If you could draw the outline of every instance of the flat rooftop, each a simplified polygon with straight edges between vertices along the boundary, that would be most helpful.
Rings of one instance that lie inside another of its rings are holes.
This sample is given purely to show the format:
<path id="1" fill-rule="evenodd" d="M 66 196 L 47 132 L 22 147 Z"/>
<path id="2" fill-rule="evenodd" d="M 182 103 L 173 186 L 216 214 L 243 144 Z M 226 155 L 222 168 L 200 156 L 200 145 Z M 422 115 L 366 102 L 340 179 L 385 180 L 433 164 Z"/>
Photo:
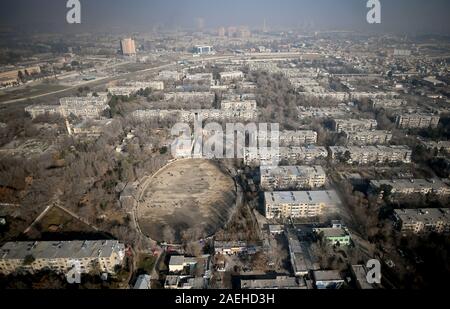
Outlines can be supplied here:
<path id="1" fill-rule="evenodd" d="M 336 205 L 341 203 L 336 191 L 333 190 L 329 191 L 301 191 L 279 192 L 265 192 L 265 201 L 276 204 L 319 204 Z"/>
<path id="2" fill-rule="evenodd" d="M 64 259 L 71 258 L 75 259 L 90 258 L 95 258 L 110 257 L 113 252 L 118 252 L 125 249 L 123 244 L 121 244 L 116 240 L 101 240 L 97 241 L 66 241 L 60 242 L 56 241 L 40 242 L 7 242 L 0 250 L 0 258 L 4 259 L 19 260 L 31 255 L 36 259 Z"/>
<path id="3" fill-rule="evenodd" d="M 314 174 L 318 175 L 325 176 L 325 170 L 320 166 L 278 166 L 274 167 L 268 166 L 261 166 L 260 168 L 261 176 L 308 176 Z"/>
<path id="4" fill-rule="evenodd" d="M 435 208 L 437 209 L 398 209 L 394 211 L 397 217 L 401 219 L 403 223 L 413 222 L 417 222 L 432 223 L 438 221 L 442 221 L 446 222 L 450 225 L 450 209 L 442 209 Z"/>

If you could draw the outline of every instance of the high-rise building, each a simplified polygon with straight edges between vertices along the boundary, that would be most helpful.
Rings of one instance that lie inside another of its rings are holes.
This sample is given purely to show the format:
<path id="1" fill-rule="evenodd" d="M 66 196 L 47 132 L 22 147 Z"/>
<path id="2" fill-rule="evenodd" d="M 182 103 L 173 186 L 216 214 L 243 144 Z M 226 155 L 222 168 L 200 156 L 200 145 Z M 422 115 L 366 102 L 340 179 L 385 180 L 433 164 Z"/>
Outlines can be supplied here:
<path id="1" fill-rule="evenodd" d="M 121 50 L 123 55 L 126 56 L 131 56 L 136 55 L 136 49 L 135 42 L 134 40 L 130 38 L 126 38 L 126 39 L 121 40 Z"/>
<path id="2" fill-rule="evenodd" d="M 221 37 L 225 37 L 226 33 L 226 29 L 224 27 L 220 27 L 218 30 L 218 36 Z"/>

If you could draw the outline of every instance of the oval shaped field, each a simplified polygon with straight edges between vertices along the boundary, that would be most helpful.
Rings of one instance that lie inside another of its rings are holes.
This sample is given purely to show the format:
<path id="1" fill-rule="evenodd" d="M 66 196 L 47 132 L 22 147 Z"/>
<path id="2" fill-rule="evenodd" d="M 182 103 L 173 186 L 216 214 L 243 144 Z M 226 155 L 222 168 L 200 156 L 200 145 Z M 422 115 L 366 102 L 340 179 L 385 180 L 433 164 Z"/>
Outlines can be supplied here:
<path id="1" fill-rule="evenodd" d="M 185 240 L 195 240 L 212 235 L 227 222 L 234 208 L 236 197 L 235 185 L 231 176 L 223 172 L 214 162 L 200 159 L 190 159 L 177 161 L 165 167 L 147 183 L 137 209 L 138 221 L 142 232 L 153 240 L 175 244 L 179 244 Z"/>

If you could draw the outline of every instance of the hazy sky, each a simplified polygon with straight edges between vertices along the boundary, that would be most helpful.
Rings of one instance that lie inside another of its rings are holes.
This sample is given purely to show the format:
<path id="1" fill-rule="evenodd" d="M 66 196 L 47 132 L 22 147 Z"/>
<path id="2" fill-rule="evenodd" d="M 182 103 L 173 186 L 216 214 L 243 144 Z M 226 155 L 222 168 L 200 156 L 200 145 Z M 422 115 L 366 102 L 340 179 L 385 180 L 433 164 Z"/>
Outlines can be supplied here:
<path id="1" fill-rule="evenodd" d="M 104 30 L 121 28 L 126 31 L 144 30 L 156 25 L 172 28 L 195 28 L 197 18 L 204 18 L 205 28 L 215 28 L 219 26 L 244 25 L 261 28 L 265 18 L 269 27 L 307 27 L 311 29 L 367 30 L 372 31 L 437 33 L 450 34 L 450 0 L 380 0 L 382 7 L 382 25 L 368 25 L 366 21 L 366 0 L 80 0 L 82 7 L 82 27 L 70 25 L 69 29 L 90 30 Z M 0 0 L 0 24 L 4 26 L 15 26 L 19 23 L 31 29 L 38 29 L 42 26 L 50 26 L 52 30 L 67 29 L 68 26 L 65 21 L 67 0 Z"/>

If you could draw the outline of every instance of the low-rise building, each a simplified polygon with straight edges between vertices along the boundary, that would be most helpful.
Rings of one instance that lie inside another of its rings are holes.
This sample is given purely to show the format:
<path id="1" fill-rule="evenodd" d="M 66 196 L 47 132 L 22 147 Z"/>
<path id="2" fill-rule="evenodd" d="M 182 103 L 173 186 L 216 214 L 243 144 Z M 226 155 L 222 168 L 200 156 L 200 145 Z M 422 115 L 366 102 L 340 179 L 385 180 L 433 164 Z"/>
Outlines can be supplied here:
<path id="1" fill-rule="evenodd" d="M 254 254 L 260 250 L 262 249 L 258 246 L 254 245 L 249 245 L 247 242 L 243 241 L 216 241 L 215 240 L 214 245 L 215 254 L 230 255 L 228 256 L 240 254 L 241 253 Z"/>
<path id="2" fill-rule="evenodd" d="M 387 187 L 391 188 L 391 194 L 401 195 L 422 194 L 420 195 L 435 194 L 441 196 L 450 195 L 450 185 L 438 179 L 410 179 L 412 180 L 404 179 L 399 179 L 395 180 L 372 180 L 370 183 L 371 188 L 378 192 L 382 187 Z"/>
<path id="3" fill-rule="evenodd" d="M 296 277 L 300 277 L 308 275 L 310 271 L 316 270 L 320 269 L 320 265 L 316 262 L 309 249 L 309 244 L 304 242 L 300 242 L 297 236 L 293 233 L 289 231 L 288 236 L 288 242 L 290 258 L 293 273 Z"/>
<path id="4" fill-rule="evenodd" d="M 233 71 L 229 72 L 221 72 L 220 75 L 220 80 L 223 82 L 229 81 L 242 80 L 244 77 L 244 73 L 241 71 Z"/>
<path id="5" fill-rule="evenodd" d="M 351 237 L 347 230 L 346 229 L 341 227 L 342 228 L 322 228 L 314 229 L 314 231 L 317 235 L 322 236 L 324 241 L 332 245 L 347 246 L 351 245 Z"/>
<path id="6" fill-rule="evenodd" d="M 135 284 L 133 289 L 138 290 L 146 290 L 151 289 L 151 276 L 145 274 L 139 276 Z"/>
<path id="7" fill-rule="evenodd" d="M 369 130 L 371 131 L 348 132 L 346 134 L 349 144 L 354 145 L 370 145 L 387 144 L 391 141 L 393 136 L 392 132 L 388 131 L 378 130 Z"/>
<path id="8" fill-rule="evenodd" d="M 259 289 L 257 290 L 266 289 L 306 289 L 306 285 L 303 279 L 299 279 L 295 277 L 282 276 L 278 276 L 274 279 L 251 279 L 241 280 L 241 289 Z"/>
<path id="9" fill-rule="evenodd" d="M 315 283 L 317 289 L 337 289 L 341 288 L 344 283 L 344 280 L 340 274 L 339 271 L 333 270 L 318 270 L 313 272 L 313 275 Z"/>
<path id="10" fill-rule="evenodd" d="M 265 214 L 267 219 L 284 218 L 298 218 L 317 217 L 335 212 L 337 207 L 341 202 L 335 191 L 308 191 L 282 192 L 279 191 L 275 192 L 265 192 Z"/>
<path id="11" fill-rule="evenodd" d="M 224 110 L 229 110 L 233 111 L 242 110 L 244 111 L 249 110 L 256 110 L 257 108 L 257 104 L 256 100 L 248 100 L 230 101 L 226 100 L 221 102 L 221 109 Z"/>
<path id="12" fill-rule="evenodd" d="M 310 189 L 323 187 L 326 183 L 326 176 L 325 172 L 321 166 L 282 166 L 284 167 L 260 166 L 261 182 L 261 187 L 265 190 L 275 190 L 298 189 Z"/>
<path id="13" fill-rule="evenodd" d="M 428 149 L 434 150 L 435 149 L 439 151 L 444 151 L 450 154 L 450 141 L 441 141 L 437 142 L 431 141 L 422 141 L 422 145 L 423 145 Z"/>
<path id="14" fill-rule="evenodd" d="M 373 107 L 376 109 L 384 108 L 385 109 L 395 109 L 400 108 L 405 105 L 407 105 L 407 103 L 405 100 L 399 99 L 376 99 L 374 100 L 373 101 Z"/>
<path id="15" fill-rule="evenodd" d="M 372 119 L 334 119 L 333 122 L 333 129 L 334 131 L 339 133 L 346 132 L 354 132 L 366 130 L 373 130 L 377 129 L 378 124 L 376 120 Z"/>
<path id="16" fill-rule="evenodd" d="M 321 119 L 322 118 L 330 118 L 345 117 L 349 112 L 349 108 L 344 105 L 337 107 L 298 107 L 298 115 L 300 119 L 309 118 Z"/>
<path id="17" fill-rule="evenodd" d="M 37 272 L 47 268 L 59 273 L 66 273 L 78 265 L 80 273 L 88 273 L 95 269 L 99 269 L 105 273 L 115 273 L 115 268 L 122 265 L 125 255 L 125 246 L 117 241 L 113 240 L 101 240 L 97 241 L 49 241 L 9 242 L 3 245 L 0 250 L 0 272 L 4 274 L 10 274 L 19 271 Z"/>
<path id="18" fill-rule="evenodd" d="M 334 146 L 330 147 L 330 155 L 332 160 L 339 160 L 350 164 L 355 163 L 361 164 L 378 163 L 380 164 L 385 163 L 411 163 L 412 150 L 406 146 L 383 146 L 380 145 L 376 146 L 360 146 L 362 147 L 352 146 L 348 147 Z"/>
<path id="19" fill-rule="evenodd" d="M 281 161 L 285 161 L 291 164 L 306 164 L 315 162 L 317 160 L 322 160 L 328 158 L 328 152 L 325 147 L 311 146 L 305 147 L 280 147 L 279 152 L 279 158 Z"/>
<path id="20" fill-rule="evenodd" d="M 317 143 L 318 137 L 317 132 L 310 130 L 304 130 L 292 131 L 287 130 L 279 132 L 279 138 L 278 142 L 279 146 L 288 147 L 298 147 L 308 145 L 313 145 Z M 269 131 L 266 137 L 260 134 L 257 136 L 259 146 L 263 147 L 274 142 Z"/>
<path id="21" fill-rule="evenodd" d="M 442 233 L 450 233 L 450 209 L 396 209 L 394 213 L 397 223 L 402 232 L 410 232 L 416 234 L 431 232 Z"/>
<path id="22" fill-rule="evenodd" d="M 396 116 L 396 124 L 397 128 L 402 129 L 414 129 L 433 128 L 437 128 L 440 121 L 440 116 L 436 115 L 418 114 L 404 114 Z"/>
<path id="23" fill-rule="evenodd" d="M 179 81 L 183 78 L 183 74 L 179 72 L 175 71 L 160 71 L 158 75 L 158 79 L 165 81 L 171 81 L 169 80 L 175 81 Z"/>
<path id="24" fill-rule="evenodd" d="M 169 263 L 169 272 L 171 273 L 175 273 L 182 272 L 184 271 L 186 267 L 192 267 L 196 265 L 197 263 L 197 259 L 195 258 L 191 258 L 183 256 L 171 256 Z"/>
<path id="25" fill-rule="evenodd" d="M 29 114 L 34 119 L 40 116 L 47 115 L 60 115 L 61 113 L 61 107 L 58 105 L 32 105 L 25 108 L 25 112 Z"/>
<path id="26" fill-rule="evenodd" d="M 66 97 L 60 99 L 61 113 L 63 117 L 68 117 L 69 115 L 73 115 L 82 118 L 91 118 L 93 119 L 102 117 L 105 111 L 109 110 L 108 98 L 104 96 L 99 96 L 97 97 L 93 96 L 88 97 Z"/>

